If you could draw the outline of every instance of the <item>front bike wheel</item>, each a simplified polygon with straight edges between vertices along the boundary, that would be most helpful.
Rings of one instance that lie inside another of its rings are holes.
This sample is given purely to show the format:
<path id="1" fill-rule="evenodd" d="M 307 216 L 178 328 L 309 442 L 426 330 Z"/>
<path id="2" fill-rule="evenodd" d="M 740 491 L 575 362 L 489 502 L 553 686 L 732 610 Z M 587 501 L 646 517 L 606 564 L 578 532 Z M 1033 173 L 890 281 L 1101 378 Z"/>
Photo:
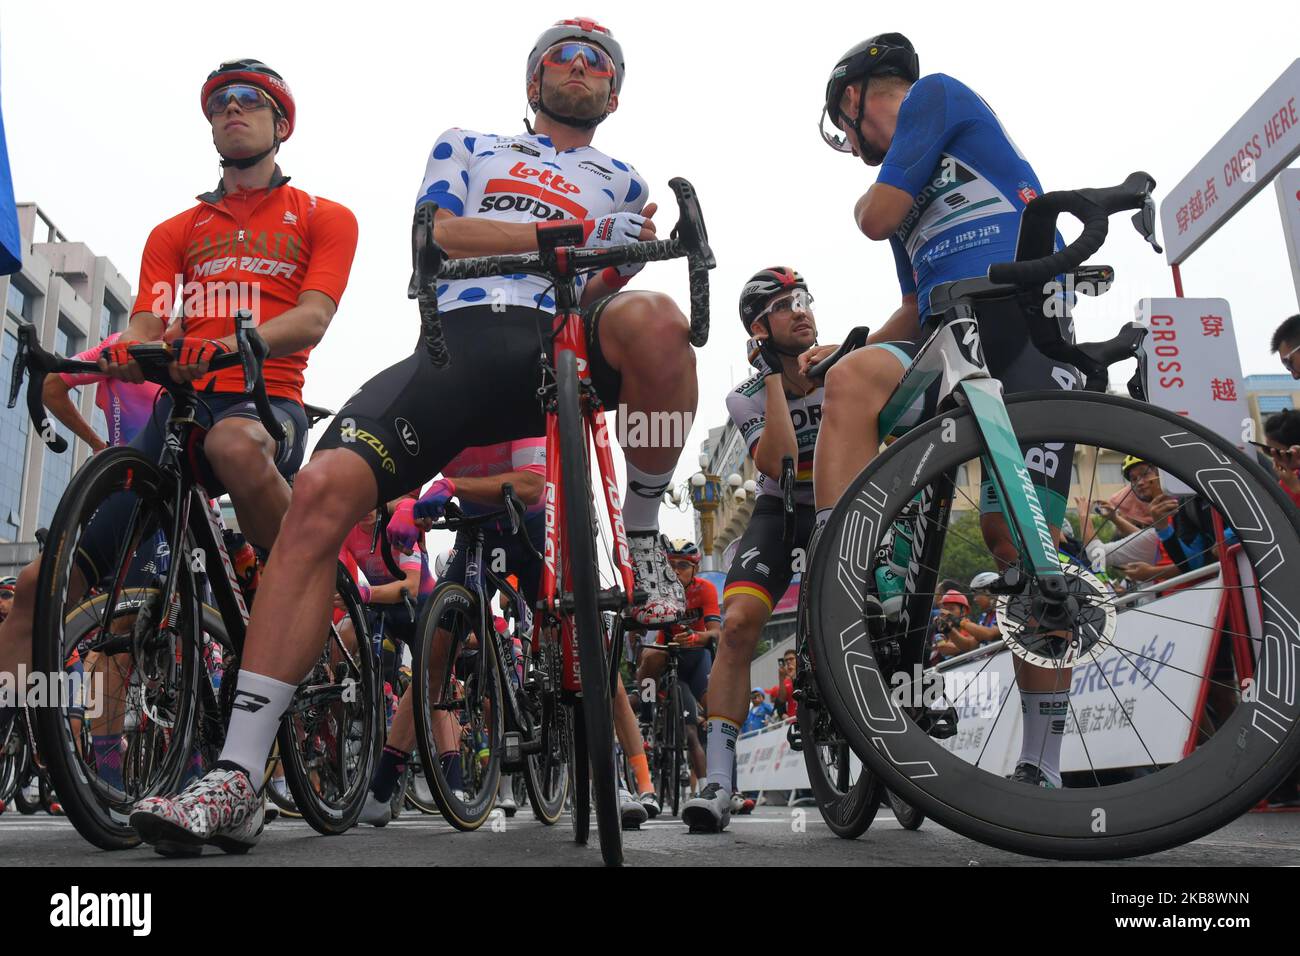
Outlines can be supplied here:
<path id="1" fill-rule="evenodd" d="M 598 604 L 595 528 L 586 425 L 581 412 L 579 376 L 574 352 L 562 351 L 557 362 L 557 403 L 565 525 L 564 546 L 568 553 L 564 568 L 569 578 L 563 584 L 573 601 L 571 624 L 576 629 L 584 718 L 592 785 L 603 860 L 609 865 L 619 865 L 623 862 L 621 818 L 614 753 L 614 736 L 608 639 Z"/>
<path id="2" fill-rule="evenodd" d="M 685 711 L 680 684 L 674 681 L 668 696 L 668 718 L 666 724 L 666 770 L 670 773 L 668 790 L 671 800 L 671 814 L 678 818 L 683 787 L 682 776 L 686 744 L 685 719 Z"/>
<path id="3" fill-rule="evenodd" d="M 1091 565 L 1061 558 L 1073 624 L 1065 633 L 1036 626 L 1040 613 L 1051 613 L 1032 574 L 1021 591 L 998 597 L 995 617 L 1005 645 L 986 648 L 971 661 L 933 667 L 919 681 L 895 661 L 924 662 L 929 656 L 929 593 L 909 591 L 899 621 L 882 620 L 874 598 L 880 581 L 875 567 L 900 521 L 913 520 L 909 583 L 952 575 L 959 544 L 983 549 L 977 524 L 928 525 L 927 515 L 944 515 L 944 489 L 967 486 L 985 450 L 970 410 L 955 410 L 911 430 L 858 476 L 840 499 L 814 550 L 809 580 L 810 650 L 818 694 L 854 749 L 888 788 L 938 822 L 975 840 L 1024 854 L 1071 859 L 1108 859 L 1150 853 L 1197 839 L 1250 809 L 1300 763 L 1300 695 L 1290 693 L 1300 655 L 1300 620 L 1293 610 L 1300 587 L 1300 515 L 1273 477 L 1223 439 L 1192 421 L 1147 404 L 1091 392 L 1051 392 L 1016 394 L 1005 403 L 1018 442 L 1032 450 L 1018 478 L 1032 483 L 1071 464 L 1069 447 L 1079 452 L 1077 486 L 1084 498 L 1104 497 L 1104 471 L 1133 455 L 1196 491 L 1177 507 L 1200 512 L 1203 546 L 1172 588 L 1119 595 Z M 1009 778 L 1027 747 L 1046 751 L 1021 735 L 1015 672 L 1027 664 L 1058 677 L 1053 699 L 1040 708 L 1042 737 L 1060 737 L 1062 787 L 1032 786 Z M 958 726 L 943 728 L 921 713 L 942 710 L 924 697 L 933 691 L 945 700 Z M 1211 553 L 1215 516 L 1236 535 L 1224 555 Z"/>
<path id="4" fill-rule="evenodd" d="M 192 752 L 199 686 L 201 610 L 189 561 L 178 561 L 176 591 L 168 597 L 156 588 L 126 587 L 127 582 L 161 581 L 173 556 L 188 555 L 186 542 L 170 540 L 173 530 L 172 487 L 154 463 L 130 448 L 113 448 L 93 457 L 72 477 L 52 520 L 38 580 L 33 632 L 33 659 L 36 670 L 64 682 L 56 698 L 35 709 L 37 745 L 66 814 L 82 836 L 101 849 L 126 849 L 140 842 L 127 819 L 136 800 L 173 791 Z M 93 553 L 103 579 L 86 582 L 86 553 Z M 134 738 L 131 767 L 124 766 L 126 744 Z M 85 746 L 87 724 L 92 746 Z M 99 595 L 87 589 L 102 586 Z"/>
<path id="5" fill-rule="evenodd" d="M 494 636 L 480 637 L 480 606 L 474 594 L 460 584 L 449 582 L 439 585 L 426 602 L 413 648 L 412 679 L 419 753 L 431 794 L 448 823 L 463 832 L 478 829 L 489 817 L 495 804 L 500 776 L 505 703 L 502 698 Z"/>
<path id="6" fill-rule="evenodd" d="M 316 831 L 327 836 L 342 833 L 354 825 L 362 809 L 383 739 L 384 714 L 376 661 L 371 645 L 364 609 L 347 569 L 340 563 L 337 578 L 338 591 L 356 639 L 355 647 L 349 647 L 336 624 L 330 624 L 322 652 L 305 681 L 299 686 L 282 718 L 277 740 L 285 778 L 297 811 Z"/>

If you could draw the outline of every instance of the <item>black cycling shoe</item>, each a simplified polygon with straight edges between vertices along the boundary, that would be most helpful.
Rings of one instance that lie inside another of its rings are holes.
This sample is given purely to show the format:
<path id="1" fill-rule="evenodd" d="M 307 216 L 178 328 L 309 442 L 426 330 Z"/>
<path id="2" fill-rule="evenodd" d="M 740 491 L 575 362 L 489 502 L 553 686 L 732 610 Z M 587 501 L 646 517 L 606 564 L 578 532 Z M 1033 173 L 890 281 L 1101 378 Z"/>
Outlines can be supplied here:
<path id="1" fill-rule="evenodd" d="M 1044 774 L 1038 766 L 1030 763 L 1019 763 L 1013 774 L 1008 778 L 1012 781 L 1049 789 L 1056 788 Z"/>

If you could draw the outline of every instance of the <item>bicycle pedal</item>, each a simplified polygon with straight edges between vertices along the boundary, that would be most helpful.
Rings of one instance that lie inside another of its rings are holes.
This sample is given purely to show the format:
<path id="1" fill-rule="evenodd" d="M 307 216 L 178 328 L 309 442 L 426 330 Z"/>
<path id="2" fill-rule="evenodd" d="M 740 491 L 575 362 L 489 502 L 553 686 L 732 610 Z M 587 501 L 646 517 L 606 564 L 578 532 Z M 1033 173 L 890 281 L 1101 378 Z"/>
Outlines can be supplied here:
<path id="1" fill-rule="evenodd" d="M 502 740 L 502 755 L 503 769 L 510 771 L 519 770 L 523 763 L 523 741 L 522 734 L 513 731 L 504 733 Z"/>
<path id="2" fill-rule="evenodd" d="M 928 735 L 936 739 L 947 739 L 957 734 L 958 726 L 958 719 L 956 709 L 950 706 L 939 710 L 929 709 L 923 710 L 917 721 L 919 727 L 925 731 Z"/>

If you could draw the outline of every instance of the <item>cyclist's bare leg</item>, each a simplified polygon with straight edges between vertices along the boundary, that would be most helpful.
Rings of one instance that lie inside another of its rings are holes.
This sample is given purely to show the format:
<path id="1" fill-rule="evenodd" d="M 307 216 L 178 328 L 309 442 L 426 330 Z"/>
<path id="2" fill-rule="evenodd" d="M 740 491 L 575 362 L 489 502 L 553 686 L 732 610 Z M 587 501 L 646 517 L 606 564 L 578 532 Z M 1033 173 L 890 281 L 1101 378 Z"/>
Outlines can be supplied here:
<path id="1" fill-rule="evenodd" d="M 863 348 L 850 353 L 837 362 L 826 375 L 822 407 L 822 416 L 814 458 L 814 496 L 818 511 L 833 507 L 856 476 L 876 457 L 879 447 L 878 420 L 881 411 L 904 374 L 904 367 L 893 354 L 883 349 Z"/>
<path id="2" fill-rule="evenodd" d="M 1020 557 L 1004 515 L 996 511 L 981 515 L 980 523 L 985 542 L 996 559 L 999 571 L 1019 561 Z M 1072 670 L 1067 668 L 1046 668 L 1020 661 L 1017 657 L 1016 676 L 1017 684 L 1022 690 L 1035 693 L 1053 693 L 1067 689 L 1070 685 Z M 1053 538 L 1059 545 L 1061 537 L 1060 527 L 1051 527 Z"/>
<path id="3" fill-rule="evenodd" d="M 705 751 L 699 736 L 699 728 L 695 723 L 688 720 L 686 724 L 686 732 L 689 760 L 693 785 L 696 780 L 705 778 L 707 774 L 707 760 Z"/>
<path id="4" fill-rule="evenodd" d="M 617 738 L 634 772 L 637 790 L 642 794 L 654 792 L 641 731 L 627 694 L 620 683 L 615 685 L 613 696 L 613 716 Z"/>
<path id="5" fill-rule="evenodd" d="M 609 364 L 621 374 L 620 410 L 645 422 L 664 421 L 666 411 L 669 428 L 645 429 L 646 442 L 636 441 L 633 428 L 623 429 L 630 439 L 624 449 L 628 462 L 643 472 L 658 474 L 672 471 L 681 453 L 698 401 L 695 355 L 688 341 L 689 323 L 670 296 L 653 292 L 628 292 L 612 300 L 601 315 L 598 330 L 601 349 Z M 668 441 L 660 440 L 666 430 Z M 660 499 L 655 495 L 656 511 Z"/>
<path id="6" fill-rule="evenodd" d="M 723 609 L 723 625 L 717 653 L 709 677 L 707 720 L 710 726 L 707 759 L 708 781 L 717 783 L 730 793 L 735 760 L 734 735 L 728 740 L 721 723 L 733 725 L 737 733 L 747 714 L 750 691 L 750 666 L 760 633 L 771 612 L 766 603 L 754 595 L 739 593 L 726 598 Z"/>
<path id="7" fill-rule="evenodd" d="M 290 493 L 289 485 L 276 469 L 274 458 L 276 445 L 260 421 L 231 416 L 216 423 L 204 440 L 205 454 L 215 474 L 230 494 L 242 532 L 251 542 L 268 549 L 274 542 L 282 519 L 289 505 Z"/>
<path id="8" fill-rule="evenodd" d="M 268 699 L 266 704 L 252 711 L 236 705 L 221 758 L 247 769 L 254 787 L 260 787 L 263 769 L 282 714 L 296 686 L 322 652 L 335 585 L 338 550 L 350 529 L 375 503 L 379 492 L 370 466 L 359 454 L 337 447 L 318 453 L 296 477 L 294 495 L 279 527 L 282 533 L 267 563 L 249 627 L 236 696 L 253 695 Z"/>

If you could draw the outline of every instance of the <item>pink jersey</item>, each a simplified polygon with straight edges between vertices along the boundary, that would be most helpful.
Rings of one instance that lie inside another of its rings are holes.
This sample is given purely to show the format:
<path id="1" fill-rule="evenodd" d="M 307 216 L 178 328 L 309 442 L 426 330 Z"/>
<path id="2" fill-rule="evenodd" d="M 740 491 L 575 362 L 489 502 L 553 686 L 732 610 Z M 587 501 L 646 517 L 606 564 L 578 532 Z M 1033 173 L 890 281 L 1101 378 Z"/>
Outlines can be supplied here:
<path id="1" fill-rule="evenodd" d="M 467 448 L 450 461 L 442 470 L 442 476 L 454 480 L 461 477 L 490 477 L 513 471 L 527 471 L 545 477 L 545 437 L 533 437 L 490 445 Z M 498 508 L 461 500 L 462 511 L 469 515 L 481 514 Z M 544 502 L 540 499 L 535 504 L 528 506 L 526 514 L 529 518 L 544 511 Z"/>
<path id="2" fill-rule="evenodd" d="M 128 444 L 147 423 L 160 387 L 151 383 L 133 384 L 120 381 L 101 373 L 60 374 L 61 379 L 70 387 L 96 384 L 95 403 L 104 414 L 109 444 L 115 446 Z M 99 344 L 74 356 L 77 361 L 96 362 L 103 348 L 112 344 L 119 338 L 120 333 L 114 333 Z"/>
<path id="3" fill-rule="evenodd" d="M 351 554 L 369 584 L 373 587 L 391 583 L 395 580 L 385 564 L 381 552 L 378 548 L 371 554 L 372 532 L 359 525 L 354 526 L 345 540 L 343 550 Z M 394 558 L 404 572 L 416 568 L 420 568 L 420 581 L 418 597 L 423 597 L 432 591 L 435 582 L 429 568 L 427 557 L 421 549 L 417 548 L 412 555 L 406 555 L 394 549 Z"/>

